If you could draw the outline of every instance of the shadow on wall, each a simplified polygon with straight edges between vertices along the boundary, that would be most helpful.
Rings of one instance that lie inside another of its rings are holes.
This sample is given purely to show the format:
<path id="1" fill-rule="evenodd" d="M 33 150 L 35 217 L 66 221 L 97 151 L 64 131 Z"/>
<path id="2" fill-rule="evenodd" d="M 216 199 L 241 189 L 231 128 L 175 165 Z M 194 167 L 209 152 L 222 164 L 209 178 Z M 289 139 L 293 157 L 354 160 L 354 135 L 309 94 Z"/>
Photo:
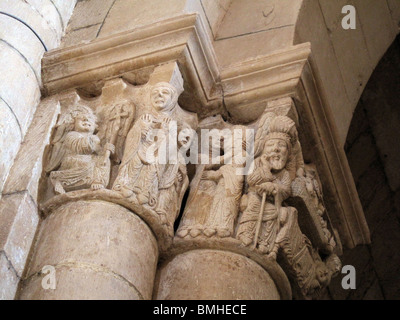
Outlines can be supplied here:
<path id="1" fill-rule="evenodd" d="M 333 299 L 400 299 L 400 253 L 398 249 L 400 245 L 400 146 L 399 142 L 400 114 L 400 83 L 399 79 L 400 71 L 400 37 L 397 37 L 375 70 L 364 91 L 355 111 L 347 137 L 345 149 L 352 172 L 371 233 L 371 245 L 358 247 L 345 253 L 343 259 L 343 265 L 350 264 L 356 267 L 357 275 L 357 283 L 356 290 L 343 290 L 340 283 L 341 277 L 334 280 L 330 288 L 330 292 Z"/>

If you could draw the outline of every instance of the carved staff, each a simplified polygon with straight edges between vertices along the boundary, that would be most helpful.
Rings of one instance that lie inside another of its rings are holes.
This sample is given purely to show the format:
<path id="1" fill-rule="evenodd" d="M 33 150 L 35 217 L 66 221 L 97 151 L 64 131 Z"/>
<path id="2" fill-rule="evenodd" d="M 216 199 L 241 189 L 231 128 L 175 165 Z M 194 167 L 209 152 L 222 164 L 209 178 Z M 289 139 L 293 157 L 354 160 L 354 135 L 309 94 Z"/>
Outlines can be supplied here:
<path id="1" fill-rule="evenodd" d="M 107 132 L 110 137 L 109 136 L 108 142 L 115 146 L 119 131 L 120 131 L 121 127 L 121 123 L 122 119 L 130 117 L 128 112 L 124 110 L 124 106 L 122 105 L 118 105 L 113 108 L 113 114 L 108 124 Z M 111 155 L 111 151 L 110 150 L 106 150 L 103 163 L 105 164 L 107 160 L 110 156 Z"/>
<path id="2" fill-rule="evenodd" d="M 259 235 L 261 231 L 262 222 L 266 199 L 266 192 L 263 192 L 262 198 L 261 207 L 257 223 L 253 246 L 252 245 L 252 250 L 255 250 L 257 246 Z"/>

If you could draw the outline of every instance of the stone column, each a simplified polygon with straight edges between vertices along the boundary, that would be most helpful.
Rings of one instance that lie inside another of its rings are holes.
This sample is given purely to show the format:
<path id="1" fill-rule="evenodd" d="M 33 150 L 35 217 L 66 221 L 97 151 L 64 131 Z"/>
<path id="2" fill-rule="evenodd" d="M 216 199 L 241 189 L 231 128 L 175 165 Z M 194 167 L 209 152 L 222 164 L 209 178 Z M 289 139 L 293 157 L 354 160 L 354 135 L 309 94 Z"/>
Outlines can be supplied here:
<path id="1" fill-rule="evenodd" d="M 151 299 L 153 284 L 158 258 L 158 249 L 155 237 L 149 227 L 136 215 L 129 210 L 113 203 L 102 201 L 79 201 L 67 203 L 57 209 L 43 221 L 37 239 L 33 260 L 30 265 L 20 299 L 38 299 L 42 300 L 65 299 L 117 299 L 136 300 Z M 50 266 L 54 268 L 55 289 L 45 289 L 41 283 L 46 280 L 45 275 L 41 272 L 44 266 Z"/>
<path id="2" fill-rule="evenodd" d="M 270 300 L 291 299 L 291 294 L 290 286 L 286 277 L 276 263 L 272 262 L 268 264 L 269 272 L 258 263 L 241 254 L 223 250 L 202 249 L 198 250 L 192 250 L 178 255 L 160 267 L 156 281 L 154 298 L 158 300 L 260 300 Z"/>
<path id="3" fill-rule="evenodd" d="M 154 281 L 160 251 L 167 251 L 172 242 L 174 221 L 180 209 L 180 204 L 189 182 L 184 164 L 171 164 L 160 161 L 153 162 L 147 152 L 151 135 L 163 130 L 156 146 L 163 153 L 161 141 L 166 137 L 173 140 L 173 133 L 165 130 L 180 130 L 185 139 L 192 134 L 188 129 L 197 127 L 197 116 L 181 109 L 177 100 L 183 89 L 183 82 L 177 64 L 173 63 L 158 66 L 152 73 L 147 84 L 143 86 L 134 86 L 119 78 L 106 81 L 99 96 L 94 99 L 86 99 L 73 90 L 49 97 L 49 102 L 60 106 L 60 113 L 52 135 L 51 145 L 43 158 L 44 166 L 38 199 L 43 218 L 32 251 L 31 259 L 23 275 L 18 298 L 23 300 L 40 299 L 109 299 L 148 300 L 152 298 Z"/>
<path id="4" fill-rule="evenodd" d="M 0 195 L 20 145 L 26 133 L 40 99 L 41 75 L 41 60 L 44 52 L 58 47 L 65 28 L 74 8 L 76 0 L 64 1 L 45 0 L 41 1 L 30 0 L 26 1 L 18 0 L 0 1 L 0 30 L 2 30 L 0 38 L 0 72 L 1 76 L 0 87 L 0 146 L 2 151 L 0 155 Z"/>
<path id="5" fill-rule="evenodd" d="M 13 299 L 18 285 L 38 222 L 36 203 L 30 186 L 21 188 L 23 182 L 15 186 L 14 182 L 28 179 L 36 174 L 25 175 L 32 167 L 39 168 L 31 156 L 35 154 L 26 150 L 33 147 L 26 142 L 24 147 L 20 148 L 21 142 L 32 138 L 28 131 L 40 99 L 42 82 L 41 77 L 41 60 L 44 52 L 57 47 L 74 8 L 76 0 L 45 0 L 41 1 L 33 0 L 5 0 L 0 2 L 0 150 L 0 225 L 0 299 Z M 23 171 L 12 170 L 13 165 L 19 169 Z M 41 142 L 36 133 L 32 134 Z M 17 157 L 18 151 L 21 156 Z"/>

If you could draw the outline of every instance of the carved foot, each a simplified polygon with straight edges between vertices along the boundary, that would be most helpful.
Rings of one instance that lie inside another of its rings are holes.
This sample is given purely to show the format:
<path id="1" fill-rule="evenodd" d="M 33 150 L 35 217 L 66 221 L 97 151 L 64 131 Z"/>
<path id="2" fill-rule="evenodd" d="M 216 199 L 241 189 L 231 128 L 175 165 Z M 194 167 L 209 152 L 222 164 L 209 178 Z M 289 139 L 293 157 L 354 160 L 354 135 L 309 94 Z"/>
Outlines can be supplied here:
<path id="1" fill-rule="evenodd" d="M 206 228 L 203 232 L 207 237 L 211 237 L 217 233 L 217 230 L 212 228 Z"/>
<path id="2" fill-rule="evenodd" d="M 187 229 L 182 229 L 178 231 L 176 235 L 181 238 L 185 238 L 189 233 L 189 230 Z"/>
<path id="3" fill-rule="evenodd" d="M 217 233 L 218 237 L 223 238 L 230 237 L 231 235 L 231 234 L 230 230 L 223 228 L 225 229 L 217 229 Z"/>
<path id="4" fill-rule="evenodd" d="M 114 186 L 113 189 L 114 190 L 121 193 L 124 198 L 129 198 L 134 194 L 133 191 L 119 184 L 118 184 Z"/>
<path id="5" fill-rule="evenodd" d="M 253 242 L 253 239 L 246 237 L 239 237 L 238 239 L 242 242 L 243 246 L 248 247 L 246 246 L 250 246 Z"/>
<path id="6" fill-rule="evenodd" d="M 61 183 L 62 182 L 57 181 L 54 185 L 54 190 L 56 194 L 64 194 L 66 193 Z"/>
<path id="7" fill-rule="evenodd" d="M 197 228 L 192 228 L 189 233 L 190 233 L 190 237 L 191 235 L 194 239 L 195 238 L 201 234 L 201 230 Z"/>

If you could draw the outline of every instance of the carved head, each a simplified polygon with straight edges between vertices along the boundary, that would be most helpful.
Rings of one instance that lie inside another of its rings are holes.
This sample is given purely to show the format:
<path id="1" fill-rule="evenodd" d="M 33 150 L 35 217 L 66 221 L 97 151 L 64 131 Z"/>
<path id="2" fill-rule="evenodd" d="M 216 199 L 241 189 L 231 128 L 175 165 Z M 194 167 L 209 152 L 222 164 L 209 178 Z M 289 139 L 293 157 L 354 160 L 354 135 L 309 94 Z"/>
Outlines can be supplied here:
<path id="1" fill-rule="evenodd" d="M 184 147 L 182 148 L 186 150 L 189 149 L 195 134 L 195 132 L 189 125 L 185 124 L 182 124 L 184 125 L 178 127 L 179 132 L 178 135 L 178 141 L 179 147 Z"/>
<path id="2" fill-rule="evenodd" d="M 269 163 L 272 170 L 276 171 L 280 171 L 285 168 L 285 167 L 288 162 L 296 136 L 295 133 L 296 133 L 295 124 L 291 119 L 285 116 L 275 116 L 271 121 L 269 125 L 267 136 L 265 138 L 265 142 L 263 152 L 263 156 Z"/>
<path id="3" fill-rule="evenodd" d="M 73 120 L 74 131 L 93 134 L 96 128 L 96 123 L 97 119 L 92 110 L 88 107 L 80 105 L 75 108 L 71 111 L 71 116 Z"/>
<path id="4" fill-rule="evenodd" d="M 168 83 L 164 82 L 160 82 L 153 86 L 150 93 L 150 97 L 151 103 L 153 107 L 156 111 L 171 111 L 175 106 L 177 102 L 178 98 L 178 93 L 175 87 Z"/>
<path id="5" fill-rule="evenodd" d="M 330 282 L 331 278 L 331 274 L 328 269 L 324 262 L 318 262 L 316 268 L 316 278 L 318 282 L 319 282 L 321 286 L 327 286 Z"/>
<path id="6" fill-rule="evenodd" d="M 285 168 L 288 159 L 289 153 L 289 148 L 287 142 L 283 140 L 276 138 L 271 138 L 266 141 L 264 149 L 264 155 L 266 159 L 269 163 L 271 169 L 275 171 L 279 171 Z"/>

